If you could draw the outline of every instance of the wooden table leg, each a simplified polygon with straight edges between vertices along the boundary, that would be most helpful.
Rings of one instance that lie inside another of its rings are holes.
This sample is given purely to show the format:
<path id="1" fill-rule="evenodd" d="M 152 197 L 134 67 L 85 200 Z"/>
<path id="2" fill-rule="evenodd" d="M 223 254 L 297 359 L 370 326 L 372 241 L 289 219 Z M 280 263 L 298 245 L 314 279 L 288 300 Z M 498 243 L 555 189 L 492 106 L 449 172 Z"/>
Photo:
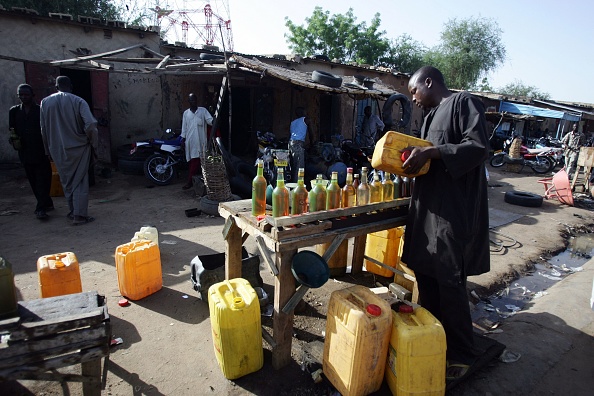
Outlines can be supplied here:
<path id="1" fill-rule="evenodd" d="M 81 373 L 83 376 L 92 378 L 93 380 L 90 382 L 87 381 L 83 382 L 83 396 L 101 396 L 101 359 L 99 358 L 95 359 L 81 363 Z"/>
<path id="2" fill-rule="evenodd" d="M 351 269 L 351 273 L 355 274 L 361 272 L 363 267 L 364 253 L 367 235 L 362 235 L 354 237 L 354 244 L 352 258 Z"/>
<path id="3" fill-rule="evenodd" d="M 225 279 L 231 279 L 240 278 L 242 275 L 242 232 L 235 222 L 234 217 L 228 217 L 223 230 L 223 234 L 225 241 Z"/>
<path id="4" fill-rule="evenodd" d="M 275 257 L 276 265 L 279 271 L 279 275 L 275 277 L 274 284 L 274 305 L 273 328 L 273 338 L 275 342 L 275 346 L 272 351 L 272 365 L 274 369 L 279 369 L 287 365 L 291 362 L 291 348 L 293 329 L 293 321 L 294 315 L 292 310 L 290 314 L 283 313 L 282 309 L 295 292 L 295 280 L 292 274 L 291 267 L 292 260 L 297 251 L 295 248 L 284 252 L 277 252 Z"/>

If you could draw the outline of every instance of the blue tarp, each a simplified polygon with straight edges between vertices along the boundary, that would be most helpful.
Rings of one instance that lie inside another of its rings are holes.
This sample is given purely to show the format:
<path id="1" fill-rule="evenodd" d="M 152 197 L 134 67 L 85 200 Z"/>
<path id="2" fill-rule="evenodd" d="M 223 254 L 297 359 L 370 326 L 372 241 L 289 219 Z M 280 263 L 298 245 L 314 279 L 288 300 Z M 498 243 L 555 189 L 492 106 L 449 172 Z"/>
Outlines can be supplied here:
<path id="1" fill-rule="evenodd" d="M 500 105 L 499 112 L 507 112 L 515 114 L 524 114 L 531 115 L 537 117 L 553 118 L 566 120 L 573 121 L 580 121 L 581 116 L 575 113 L 546 109 L 528 105 L 513 103 L 502 101 Z"/>

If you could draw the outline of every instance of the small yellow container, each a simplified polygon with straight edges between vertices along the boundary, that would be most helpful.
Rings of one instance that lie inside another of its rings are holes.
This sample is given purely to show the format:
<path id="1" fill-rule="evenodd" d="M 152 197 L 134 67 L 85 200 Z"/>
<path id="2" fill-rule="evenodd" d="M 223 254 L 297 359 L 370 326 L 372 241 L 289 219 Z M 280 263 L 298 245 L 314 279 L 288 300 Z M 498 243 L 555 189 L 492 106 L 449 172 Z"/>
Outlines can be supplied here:
<path id="1" fill-rule="evenodd" d="M 52 297 L 83 292 L 80 274 L 79 264 L 74 253 L 69 252 L 55 254 L 42 256 L 37 260 L 37 268 L 39 277 L 40 293 L 40 298 Z"/>
<path id="2" fill-rule="evenodd" d="M 61 182 L 59 174 L 56 167 L 55 163 L 53 161 L 51 162 L 52 176 L 50 190 L 50 196 L 53 197 L 59 197 L 64 196 L 63 188 Z"/>
<path id="3" fill-rule="evenodd" d="M 347 261 L 348 257 L 348 240 L 345 239 L 339 246 L 327 263 L 329 268 L 329 277 L 338 277 L 346 274 Z M 323 256 L 326 251 L 329 247 L 331 243 L 325 243 L 323 244 L 319 244 L 315 246 L 315 250 L 318 255 Z"/>
<path id="4" fill-rule="evenodd" d="M 427 173 L 430 165 L 430 160 L 424 165 L 418 173 L 412 174 L 405 173 L 402 167 L 403 162 L 401 159 L 401 150 L 410 146 L 416 146 L 427 147 L 432 146 L 431 142 L 408 135 L 392 131 L 388 131 L 377 143 L 373 154 L 371 164 L 373 168 L 399 175 L 401 176 L 414 177 Z"/>
<path id="5" fill-rule="evenodd" d="M 131 240 L 131 242 L 133 242 L 141 240 L 148 240 L 154 242 L 158 245 L 159 245 L 158 236 L 158 231 L 156 227 L 150 226 L 142 226 L 139 231 L 135 232 L 134 236 Z"/>
<path id="6" fill-rule="evenodd" d="M 413 310 L 411 305 L 407 305 L 408 313 L 392 311 L 393 319 L 393 326 L 391 334 L 390 344 L 385 373 L 386 380 L 393 395 L 404 396 L 413 395 L 434 396 L 445 394 L 446 350 L 446 341 L 444 329 L 439 321 L 428 311 L 420 306 Z"/>
<path id="7" fill-rule="evenodd" d="M 121 294 L 131 300 L 138 300 L 150 295 L 158 291 L 162 288 L 162 272 L 159 247 L 156 243 L 148 240 L 139 240 L 117 246 L 115 253 L 115 262 L 117 273 L 119 290 Z"/>
<path id="8" fill-rule="evenodd" d="M 366 235 L 365 255 L 391 267 L 396 268 L 400 260 L 399 249 L 400 239 L 404 232 L 404 227 L 398 227 L 373 233 Z M 392 277 L 395 273 L 368 260 L 364 261 L 366 270 L 380 276 L 387 277 Z"/>
<path id="9" fill-rule="evenodd" d="M 209 289 L 208 297 L 211 325 L 215 355 L 224 375 L 228 379 L 235 379 L 253 372 L 257 371 L 263 367 L 262 331 L 259 300 L 256 292 L 247 280 L 241 278 L 237 278 L 213 284 Z"/>
<path id="10" fill-rule="evenodd" d="M 384 378 L 385 362 L 387 355 L 392 323 L 392 314 L 389 304 L 366 287 L 360 285 L 356 285 L 345 289 L 335 291 L 331 294 L 328 308 L 323 358 L 323 372 L 340 394 L 344 396 L 367 395 L 380 389 Z"/>

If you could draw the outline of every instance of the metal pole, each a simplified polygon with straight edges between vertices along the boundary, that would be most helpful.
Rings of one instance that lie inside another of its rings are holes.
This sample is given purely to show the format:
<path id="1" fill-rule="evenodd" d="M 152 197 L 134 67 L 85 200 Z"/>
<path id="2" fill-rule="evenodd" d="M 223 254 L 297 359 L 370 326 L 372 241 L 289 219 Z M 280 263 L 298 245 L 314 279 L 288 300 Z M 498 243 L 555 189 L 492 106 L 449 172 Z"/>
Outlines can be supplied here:
<path id="1" fill-rule="evenodd" d="M 232 138 L 231 140 L 232 132 L 232 95 L 230 73 L 229 68 L 229 64 L 227 54 L 225 47 L 224 36 L 223 36 L 221 24 L 219 22 L 219 29 L 221 36 L 225 61 L 227 77 L 227 85 L 229 100 L 228 99 L 229 115 L 229 121 L 228 150 L 230 154 L 232 151 Z"/>

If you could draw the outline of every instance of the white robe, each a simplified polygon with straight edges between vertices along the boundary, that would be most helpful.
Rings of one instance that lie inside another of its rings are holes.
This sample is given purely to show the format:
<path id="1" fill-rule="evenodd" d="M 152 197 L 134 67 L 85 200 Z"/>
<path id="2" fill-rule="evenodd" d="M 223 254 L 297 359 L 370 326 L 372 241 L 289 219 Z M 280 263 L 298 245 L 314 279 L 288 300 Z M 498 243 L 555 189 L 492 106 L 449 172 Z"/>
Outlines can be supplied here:
<path id="1" fill-rule="evenodd" d="M 206 108 L 198 107 L 195 113 L 190 110 L 192 109 L 187 109 L 183 114 L 181 138 L 185 138 L 185 150 L 186 160 L 189 161 L 193 158 L 200 158 L 201 154 L 206 151 L 207 141 L 207 132 L 206 125 L 212 125 L 213 118 Z"/>

